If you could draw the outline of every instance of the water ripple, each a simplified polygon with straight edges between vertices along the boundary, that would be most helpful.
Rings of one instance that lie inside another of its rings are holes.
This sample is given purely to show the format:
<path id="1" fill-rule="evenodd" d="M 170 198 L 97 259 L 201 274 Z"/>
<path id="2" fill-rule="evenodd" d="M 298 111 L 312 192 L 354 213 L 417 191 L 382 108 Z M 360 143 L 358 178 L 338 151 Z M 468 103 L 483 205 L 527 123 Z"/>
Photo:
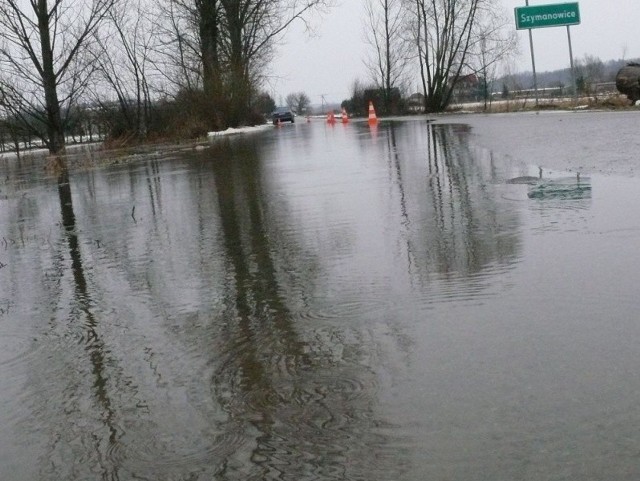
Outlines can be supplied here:
<path id="1" fill-rule="evenodd" d="M 368 293 L 367 296 L 356 296 L 346 299 L 332 299 L 328 297 L 323 298 L 319 297 L 314 299 L 313 305 L 308 307 L 299 314 L 302 319 L 319 321 L 324 320 L 341 320 L 364 319 L 376 317 L 388 308 L 388 300 L 383 296 L 376 296 L 372 293 Z"/>
<path id="2" fill-rule="evenodd" d="M 182 432 L 178 431 L 164 432 L 156 425 L 145 423 L 128 426 L 128 431 L 135 434 L 142 433 L 155 433 L 155 435 L 142 438 L 125 435 L 122 442 L 111 447 L 110 456 L 113 461 L 131 466 L 133 470 L 146 472 L 165 473 L 176 472 L 183 473 L 187 470 L 200 468 L 222 462 L 230 457 L 242 447 L 246 440 L 242 427 L 236 423 L 229 423 L 224 430 L 217 432 L 211 432 L 195 429 Z"/>
<path id="3" fill-rule="evenodd" d="M 36 338 L 25 335 L 21 335 L 9 333 L 2 333 L 2 347 L 0 350 L 0 370 L 10 372 L 15 367 L 29 362 L 29 359 L 37 357 L 38 351 L 42 348 L 42 344 Z"/>

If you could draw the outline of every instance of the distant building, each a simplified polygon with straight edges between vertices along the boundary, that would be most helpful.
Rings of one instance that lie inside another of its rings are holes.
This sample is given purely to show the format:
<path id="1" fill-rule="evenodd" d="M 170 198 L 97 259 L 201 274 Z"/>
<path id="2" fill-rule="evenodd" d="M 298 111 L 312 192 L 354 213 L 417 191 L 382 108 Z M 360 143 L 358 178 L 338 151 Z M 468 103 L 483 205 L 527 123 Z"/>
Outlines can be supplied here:
<path id="1" fill-rule="evenodd" d="M 406 101 L 407 111 L 414 113 L 421 113 L 425 111 L 425 96 L 421 93 L 417 92 L 409 96 Z"/>
<path id="2" fill-rule="evenodd" d="M 472 73 L 470 74 L 457 77 L 458 78 L 453 77 L 449 79 L 450 83 L 454 84 L 453 97 L 456 102 L 471 101 L 475 101 L 479 100 L 481 87 L 481 82 L 477 75 Z"/>

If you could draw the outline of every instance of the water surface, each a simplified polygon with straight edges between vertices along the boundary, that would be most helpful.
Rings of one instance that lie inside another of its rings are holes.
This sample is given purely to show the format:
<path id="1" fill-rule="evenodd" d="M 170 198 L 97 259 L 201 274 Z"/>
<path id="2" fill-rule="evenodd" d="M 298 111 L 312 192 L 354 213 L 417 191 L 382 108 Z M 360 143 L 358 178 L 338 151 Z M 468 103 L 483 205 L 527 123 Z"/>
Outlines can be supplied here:
<path id="1" fill-rule="evenodd" d="M 373 131 L 365 123 L 331 127 L 321 123 L 299 124 L 217 141 L 205 150 L 159 151 L 131 162 L 100 169 L 73 171 L 68 179 L 50 177 L 37 161 L 4 161 L 0 191 L 0 476 L 4 480 L 211 480 L 390 480 L 637 479 L 640 419 L 638 357 L 638 252 L 640 213 L 627 207 L 640 200 L 639 181 L 612 177 L 583 177 L 580 195 L 529 195 L 542 184 L 574 188 L 573 173 L 545 172 L 539 184 L 512 184 L 510 178 L 539 175 L 537 168 L 475 146 L 470 127 L 412 120 L 383 123 Z"/>

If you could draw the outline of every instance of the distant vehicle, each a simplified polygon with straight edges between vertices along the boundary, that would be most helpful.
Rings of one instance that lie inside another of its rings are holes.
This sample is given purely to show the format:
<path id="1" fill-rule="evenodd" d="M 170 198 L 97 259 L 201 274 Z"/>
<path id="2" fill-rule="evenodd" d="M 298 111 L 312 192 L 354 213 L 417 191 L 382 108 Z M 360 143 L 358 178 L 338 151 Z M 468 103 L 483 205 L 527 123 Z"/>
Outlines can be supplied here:
<path id="1" fill-rule="evenodd" d="M 295 120 L 295 116 L 291 109 L 287 107 L 278 107 L 272 114 L 272 120 L 274 125 L 277 125 L 278 121 L 283 122 L 288 121 L 294 124 Z"/>

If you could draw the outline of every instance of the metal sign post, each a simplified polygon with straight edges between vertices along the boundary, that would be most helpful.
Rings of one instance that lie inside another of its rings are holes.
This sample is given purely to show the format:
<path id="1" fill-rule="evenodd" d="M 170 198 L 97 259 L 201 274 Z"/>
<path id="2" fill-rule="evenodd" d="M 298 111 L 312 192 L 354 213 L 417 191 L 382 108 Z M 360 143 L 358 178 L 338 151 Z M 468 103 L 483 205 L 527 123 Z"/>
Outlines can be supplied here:
<path id="1" fill-rule="evenodd" d="M 569 48 L 571 69 L 574 97 L 577 98 L 576 81 L 570 31 L 570 26 L 580 24 L 580 18 L 579 3 L 573 3 L 553 4 L 547 5 L 529 6 L 529 0 L 526 0 L 526 7 L 515 7 L 515 13 L 516 27 L 518 30 L 529 29 L 529 34 L 536 100 L 536 107 L 538 104 L 538 92 L 534 50 L 533 46 L 532 29 L 537 28 L 563 26 L 567 26 Z"/>
<path id="2" fill-rule="evenodd" d="M 537 78 L 535 62 L 534 46 L 533 45 L 532 29 L 528 29 L 530 48 L 532 63 L 533 78 L 534 84 L 535 100 L 535 104 L 537 108 L 539 105 L 539 99 L 537 83 Z M 529 6 L 529 0 L 526 0 L 526 6 Z"/>
<path id="3" fill-rule="evenodd" d="M 573 91 L 574 101 L 577 105 L 578 94 L 577 91 L 576 78 L 574 66 L 574 61 L 572 49 L 572 44 L 571 40 L 570 27 L 569 25 L 566 26 L 567 30 L 568 42 L 570 58 L 571 74 Z"/>

